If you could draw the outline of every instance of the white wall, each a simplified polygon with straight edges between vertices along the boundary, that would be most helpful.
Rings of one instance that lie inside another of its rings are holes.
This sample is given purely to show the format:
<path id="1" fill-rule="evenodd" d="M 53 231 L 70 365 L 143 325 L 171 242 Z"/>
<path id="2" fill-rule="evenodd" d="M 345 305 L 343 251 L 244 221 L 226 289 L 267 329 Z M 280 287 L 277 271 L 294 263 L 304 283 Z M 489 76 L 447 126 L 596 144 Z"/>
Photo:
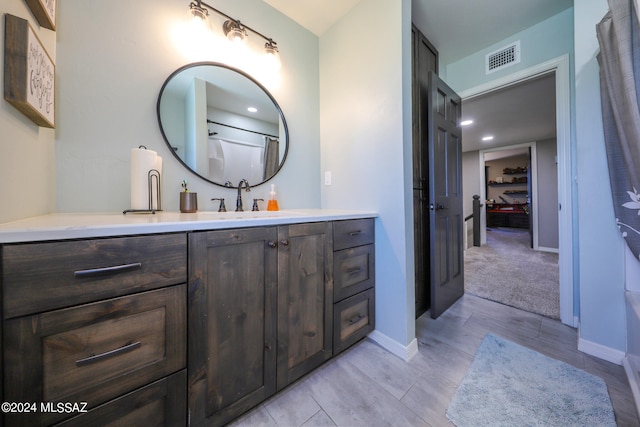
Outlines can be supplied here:
<path id="1" fill-rule="evenodd" d="M 410 167 L 411 132 L 405 118 L 410 116 L 410 1 L 392 2 L 385 0 L 370 0 L 361 2 L 320 38 L 320 62 L 322 171 L 331 171 L 333 184 L 322 188 L 322 207 L 330 208 L 372 209 L 379 212 L 376 229 L 376 331 L 407 348 L 415 338 L 413 252 Z"/>
<path id="2" fill-rule="evenodd" d="M 221 17 L 212 12 L 213 30 L 219 38 L 196 51 L 189 51 L 179 42 L 178 32 L 188 20 L 188 3 L 174 0 L 116 0 L 105 2 L 66 0 L 58 3 L 58 127 L 56 135 L 56 164 L 57 210 L 62 212 L 119 211 L 129 207 L 129 149 L 144 144 L 164 157 L 163 209 L 175 211 L 179 208 L 180 182 L 186 178 L 191 192 L 198 192 L 200 210 L 218 209 L 209 198 L 224 196 L 229 202 L 236 197 L 234 191 L 215 186 L 200 179 L 186 170 L 173 158 L 160 133 L 156 116 L 157 97 L 164 81 L 174 70 L 188 63 L 203 60 L 226 62 L 243 69 L 263 83 L 278 101 L 288 122 L 291 146 L 287 160 L 280 174 L 270 182 L 277 185 L 281 209 L 320 206 L 320 176 L 318 38 L 260 0 L 216 0 L 215 7 L 278 41 L 283 66 L 274 79 L 262 74 L 257 65 L 235 61 L 222 45 Z M 268 197 L 269 185 L 262 185 L 244 197 Z M 251 47 L 257 52 L 264 44 L 254 35 Z"/>
<path id="3" fill-rule="evenodd" d="M 0 223 L 48 213 L 55 209 L 55 130 L 38 126 L 2 98 L 0 102 L 0 183 Z M 0 40 L 4 51 L 4 12 L 27 20 L 52 59 L 56 63 L 56 33 L 50 30 L 41 28 L 24 2 L 13 0 L 0 0 L 0 9 L 3 13 Z M 4 81 L 4 53 L 0 57 L 0 81 Z"/>
<path id="4" fill-rule="evenodd" d="M 623 352 L 625 348 L 624 263 L 623 241 L 618 232 L 614 216 L 602 125 L 599 78 L 599 68 L 596 58 L 599 49 L 596 36 L 595 27 L 608 10 L 607 0 L 594 0 L 589 2 L 575 2 L 575 55 L 577 164 L 578 178 L 580 310 L 580 348 L 592 354 L 604 353 L 600 357 L 616 356 L 609 349 Z"/>

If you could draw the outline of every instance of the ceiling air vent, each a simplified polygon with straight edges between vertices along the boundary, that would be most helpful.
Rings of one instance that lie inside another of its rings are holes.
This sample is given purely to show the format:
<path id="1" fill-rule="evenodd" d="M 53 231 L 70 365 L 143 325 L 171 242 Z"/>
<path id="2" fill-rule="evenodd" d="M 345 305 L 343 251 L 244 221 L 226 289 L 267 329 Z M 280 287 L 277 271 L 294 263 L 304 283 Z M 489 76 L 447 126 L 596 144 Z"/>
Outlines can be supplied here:
<path id="1" fill-rule="evenodd" d="M 516 41 L 510 45 L 493 52 L 486 55 L 486 74 L 488 74 L 516 64 L 520 62 L 520 41 Z"/>

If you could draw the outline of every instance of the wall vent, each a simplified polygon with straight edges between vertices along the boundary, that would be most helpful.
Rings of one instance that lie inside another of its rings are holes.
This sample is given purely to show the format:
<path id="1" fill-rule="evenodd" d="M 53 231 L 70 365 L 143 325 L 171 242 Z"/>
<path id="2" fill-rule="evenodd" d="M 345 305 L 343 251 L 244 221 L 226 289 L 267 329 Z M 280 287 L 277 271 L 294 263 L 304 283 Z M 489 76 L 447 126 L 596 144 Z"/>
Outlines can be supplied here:
<path id="1" fill-rule="evenodd" d="M 510 45 L 502 48 L 486 55 L 485 61 L 486 67 L 486 74 L 489 74 L 499 70 L 516 64 L 520 62 L 520 41 L 516 41 Z"/>

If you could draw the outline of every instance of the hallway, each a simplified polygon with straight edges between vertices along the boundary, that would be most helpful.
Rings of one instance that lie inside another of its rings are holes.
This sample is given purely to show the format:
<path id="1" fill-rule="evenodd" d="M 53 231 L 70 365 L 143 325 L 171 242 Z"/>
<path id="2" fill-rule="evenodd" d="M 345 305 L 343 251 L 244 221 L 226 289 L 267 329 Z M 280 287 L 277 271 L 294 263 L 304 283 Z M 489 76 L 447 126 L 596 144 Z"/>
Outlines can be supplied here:
<path id="1" fill-rule="evenodd" d="M 530 246 L 528 230 L 512 228 L 487 228 L 487 244 L 480 247 L 470 247 L 465 252 L 465 291 L 471 294 L 527 311 L 556 319 L 560 318 L 558 254 L 532 250 Z"/>

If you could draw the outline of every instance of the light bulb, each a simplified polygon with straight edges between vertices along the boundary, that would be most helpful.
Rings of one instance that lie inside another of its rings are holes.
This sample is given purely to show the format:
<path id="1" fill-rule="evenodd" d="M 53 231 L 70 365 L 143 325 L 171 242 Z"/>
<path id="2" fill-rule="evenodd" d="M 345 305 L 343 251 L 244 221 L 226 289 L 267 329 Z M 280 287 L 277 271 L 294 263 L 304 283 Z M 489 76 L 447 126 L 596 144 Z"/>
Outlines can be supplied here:
<path id="1" fill-rule="evenodd" d="M 247 33 L 245 29 L 241 25 L 238 21 L 228 20 L 223 23 L 223 31 L 226 36 L 229 40 L 235 44 L 243 42 L 247 37 Z"/>
<path id="2" fill-rule="evenodd" d="M 190 9 L 190 13 L 192 14 L 194 21 L 206 22 L 207 20 L 208 15 L 208 11 L 199 4 L 193 3 L 191 3 L 189 7 Z"/>
<path id="3" fill-rule="evenodd" d="M 265 50 L 264 55 L 265 61 L 268 67 L 274 70 L 279 70 L 282 66 L 280 57 L 279 52 L 274 42 L 270 40 L 269 42 L 265 43 Z"/>

